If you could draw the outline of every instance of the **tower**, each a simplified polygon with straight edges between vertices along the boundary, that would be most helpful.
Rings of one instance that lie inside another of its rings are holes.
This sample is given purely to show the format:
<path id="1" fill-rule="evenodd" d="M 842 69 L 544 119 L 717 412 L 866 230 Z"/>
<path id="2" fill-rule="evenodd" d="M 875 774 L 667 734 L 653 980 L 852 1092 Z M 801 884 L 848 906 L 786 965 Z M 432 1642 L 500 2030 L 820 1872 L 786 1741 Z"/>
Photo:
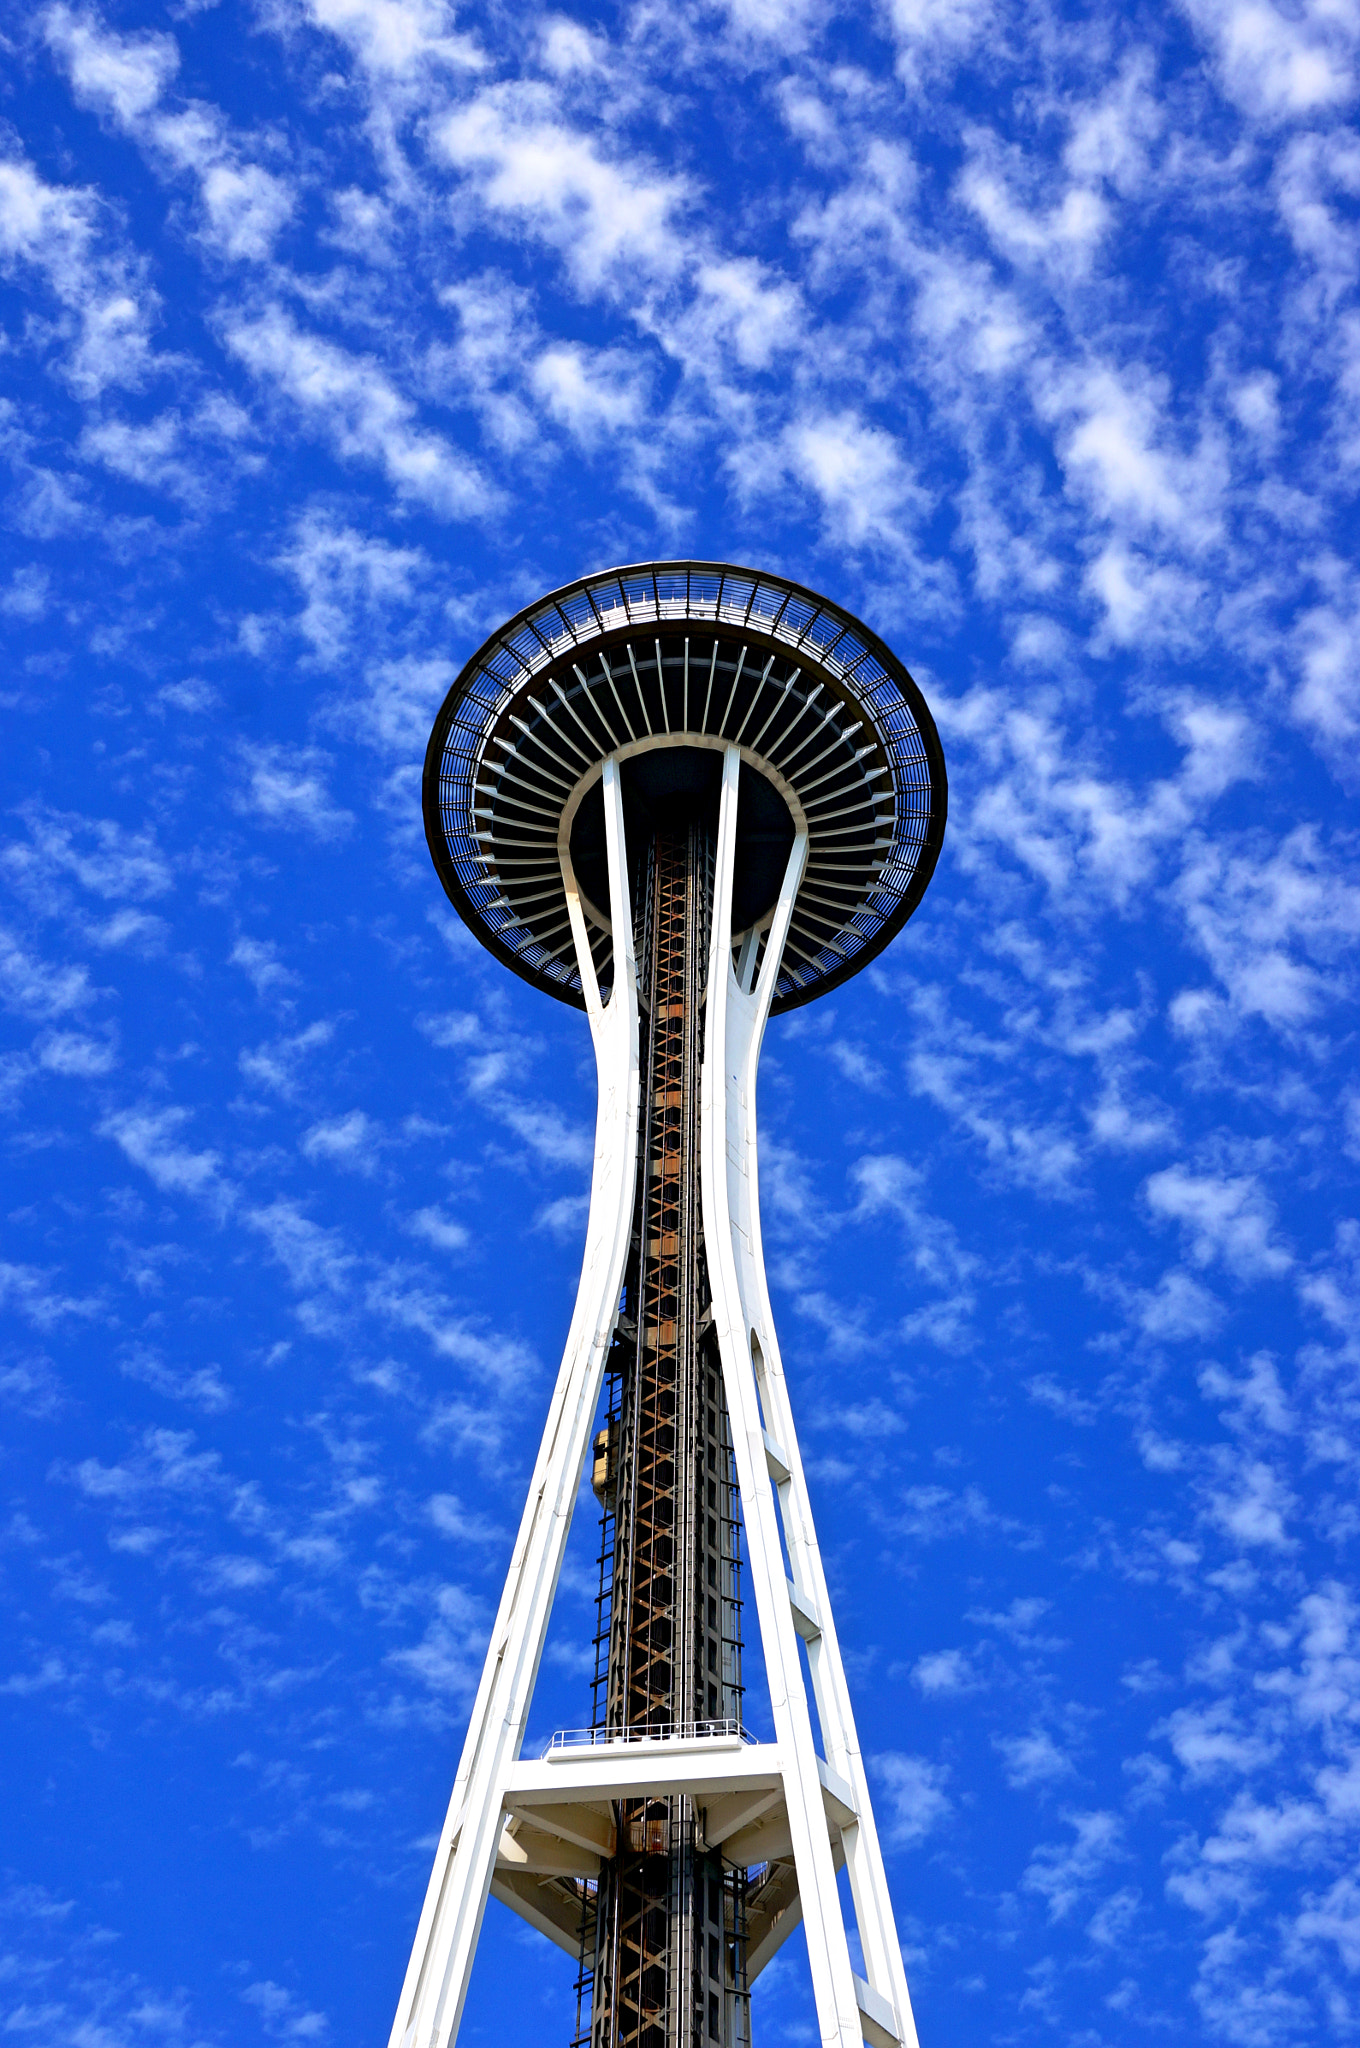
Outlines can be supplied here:
<path id="1" fill-rule="evenodd" d="M 585 1252 L 575 1308 L 391 2035 L 390 2048 L 445 2048 L 455 2038 L 488 1892 L 579 1960 L 581 2048 L 749 2048 L 749 1986 L 801 1918 L 823 2044 L 916 2047 L 910 2000 L 771 1313 L 761 1250 L 755 1124 L 757 1062 L 768 1016 L 804 1004 L 857 972 L 900 931 L 928 884 L 944 833 L 947 780 L 934 722 L 912 678 L 881 641 L 841 609 L 784 579 L 707 562 L 648 564 L 571 584 L 513 618 L 467 662 L 436 717 L 424 768 L 425 831 L 444 888 L 473 932 L 507 967 L 587 1014 L 597 1062 L 597 1124 Z M 601 1514 L 600 1618 L 592 1727 L 554 1736 L 542 1758 L 522 1758 L 521 1743 L 573 1509 L 588 1459 Z M 753 1741 L 743 1725 L 742 1614 L 755 1605 L 775 1740 Z M 846 1868 L 865 1976 L 855 1972 L 836 1873 Z"/>

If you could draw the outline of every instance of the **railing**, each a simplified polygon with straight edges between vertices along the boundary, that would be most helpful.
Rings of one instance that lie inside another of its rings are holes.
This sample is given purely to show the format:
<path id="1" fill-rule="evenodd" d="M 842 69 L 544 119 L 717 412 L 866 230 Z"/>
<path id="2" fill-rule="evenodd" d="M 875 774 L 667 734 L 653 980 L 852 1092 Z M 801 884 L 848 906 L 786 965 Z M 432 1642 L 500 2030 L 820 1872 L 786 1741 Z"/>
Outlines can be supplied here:
<path id="1" fill-rule="evenodd" d="M 603 1728 L 557 1730 L 541 1752 L 543 1758 L 570 1749 L 629 1744 L 666 1740 L 727 1739 L 755 1745 L 759 1738 L 746 1730 L 738 1720 L 728 1718 L 616 1729 Z"/>

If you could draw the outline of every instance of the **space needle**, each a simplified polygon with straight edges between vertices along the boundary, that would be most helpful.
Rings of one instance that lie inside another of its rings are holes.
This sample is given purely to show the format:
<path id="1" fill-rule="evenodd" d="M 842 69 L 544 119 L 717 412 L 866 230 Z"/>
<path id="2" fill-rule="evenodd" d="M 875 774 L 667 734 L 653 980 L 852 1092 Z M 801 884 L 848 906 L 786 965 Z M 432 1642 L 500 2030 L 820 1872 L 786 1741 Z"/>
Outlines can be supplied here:
<path id="1" fill-rule="evenodd" d="M 756 1070 L 767 1020 L 836 988 L 882 952 L 920 903 L 943 842 L 947 796 L 942 748 L 921 691 L 884 643 L 842 608 L 781 577 L 710 562 L 659 562 L 582 579 L 518 613 L 467 661 L 436 716 L 422 793 L 427 840 L 444 889 L 474 934 L 508 969 L 586 1014 L 597 1060 L 598 1102 L 589 1214 L 579 1291 L 390 2038 L 390 2048 L 446 2048 L 456 2038 L 488 1895 L 497 1898 L 577 1962 L 577 2048 L 749 2048 L 751 1986 L 797 1924 L 803 1924 L 820 2036 L 827 2048 L 917 2048 L 911 2002 L 769 1300 L 761 1243 L 756 1142 Z M 600 1509 L 599 1587 L 591 1725 L 557 1733 L 540 1756 L 522 1755 L 524 1732 L 577 1496 L 587 1471 Z M 744 1707 L 743 1616 L 753 1604 L 774 1739 L 753 1739 Z"/>

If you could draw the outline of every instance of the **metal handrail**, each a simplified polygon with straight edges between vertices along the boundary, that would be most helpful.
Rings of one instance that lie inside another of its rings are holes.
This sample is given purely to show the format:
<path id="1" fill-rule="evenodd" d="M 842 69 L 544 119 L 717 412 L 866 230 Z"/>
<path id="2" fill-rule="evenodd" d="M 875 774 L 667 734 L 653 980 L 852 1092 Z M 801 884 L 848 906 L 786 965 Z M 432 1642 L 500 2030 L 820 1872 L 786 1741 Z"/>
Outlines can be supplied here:
<path id="1" fill-rule="evenodd" d="M 544 1760 L 553 1753 L 568 1749 L 631 1744 L 660 1740 L 737 1739 L 745 1744 L 756 1745 L 759 1739 L 735 1719 L 730 1718 L 619 1728 L 568 1729 L 555 1731 L 541 1753 Z"/>

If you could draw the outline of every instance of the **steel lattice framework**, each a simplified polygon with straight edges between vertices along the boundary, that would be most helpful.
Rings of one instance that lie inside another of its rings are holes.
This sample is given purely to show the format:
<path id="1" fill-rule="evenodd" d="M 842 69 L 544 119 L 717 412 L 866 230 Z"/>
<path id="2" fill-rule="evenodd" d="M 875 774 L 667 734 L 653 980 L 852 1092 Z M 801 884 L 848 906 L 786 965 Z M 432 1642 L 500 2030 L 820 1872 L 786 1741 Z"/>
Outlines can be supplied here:
<path id="1" fill-rule="evenodd" d="M 597 1133 L 586 1246 L 575 1312 L 393 2028 L 391 2048 L 448 2048 L 456 2033 L 485 1902 L 494 1894 L 579 1961 L 576 2048 L 750 2048 L 749 1986 L 801 1919 L 824 2043 L 917 2048 L 911 2005 L 773 1324 L 761 1250 L 755 1124 L 756 1069 L 767 1018 L 842 982 L 883 948 L 918 903 L 939 852 L 947 804 L 943 760 L 930 713 L 903 665 L 850 615 L 785 580 L 713 564 L 669 562 L 586 579 L 516 617 L 467 663 L 438 714 L 426 759 L 426 833 L 445 888 L 477 936 L 521 976 L 587 1012 L 598 1065 Z M 519 1751 L 579 1483 L 591 1444 L 602 1531 L 593 1724 L 526 1762 Z M 743 1729 L 742 1624 L 747 1579 L 757 1617 L 776 1739 L 757 1743 Z M 856 1975 L 835 1875 L 847 1869 L 865 1975 Z"/>

